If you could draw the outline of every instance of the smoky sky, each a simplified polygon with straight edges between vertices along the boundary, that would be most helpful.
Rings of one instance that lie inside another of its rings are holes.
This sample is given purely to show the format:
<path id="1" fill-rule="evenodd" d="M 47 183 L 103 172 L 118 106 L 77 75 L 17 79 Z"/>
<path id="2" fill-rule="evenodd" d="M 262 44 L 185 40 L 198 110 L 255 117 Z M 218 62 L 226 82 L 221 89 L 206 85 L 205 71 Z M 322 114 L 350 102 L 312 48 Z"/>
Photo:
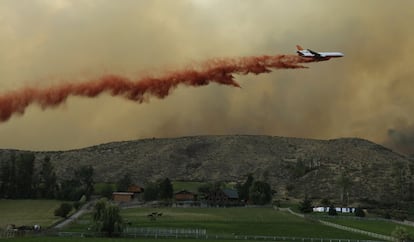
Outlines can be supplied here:
<path id="1" fill-rule="evenodd" d="M 306 1 L 239 0 L 115 1 L 65 1 L 10 1 L 0 2 L 0 94 L 26 86 L 46 86 L 67 81 L 80 82 L 106 74 L 123 75 L 133 79 L 149 73 L 157 73 L 172 70 L 211 58 L 294 53 L 296 44 L 319 51 L 342 51 L 346 57 L 325 62 L 306 64 L 311 68 L 303 70 L 277 70 L 269 74 L 259 75 L 235 76 L 242 88 L 231 88 L 213 84 L 200 88 L 180 87 L 164 100 L 150 99 L 147 103 L 139 104 L 107 95 L 94 99 L 70 97 L 63 106 L 43 111 L 39 106 L 29 106 L 24 116 L 14 116 L 6 123 L 0 123 L 0 147 L 42 150 L 69 149 L 113 141 L 153 137 L 168 137 L 216 134 L 256 134 L 326 139 L 345 137 L 360 137 L 387 145 L 403 152 L 410 152 L 411 148 L 400 149 L 394 131 L 411 137 L 414 124 L 413 68 L 414 38 L 414 1 L 393 1 L 370 0 L 364 1 L 330 1 L 326 0 Z"/>

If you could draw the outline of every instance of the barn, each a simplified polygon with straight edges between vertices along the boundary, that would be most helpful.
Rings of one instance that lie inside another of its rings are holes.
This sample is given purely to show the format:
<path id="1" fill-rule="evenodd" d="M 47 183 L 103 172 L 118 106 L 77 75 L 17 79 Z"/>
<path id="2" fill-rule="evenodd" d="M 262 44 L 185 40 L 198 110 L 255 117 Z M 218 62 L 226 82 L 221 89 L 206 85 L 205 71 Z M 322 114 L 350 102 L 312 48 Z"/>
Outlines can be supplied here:
<path id="1" fill-rule="evenodd" d="M 112 195 L 112 200 L 116 202 L 128 202 L 132 201 L 134 197 L 134 193 L 130 192 L 113 192 Z"/>

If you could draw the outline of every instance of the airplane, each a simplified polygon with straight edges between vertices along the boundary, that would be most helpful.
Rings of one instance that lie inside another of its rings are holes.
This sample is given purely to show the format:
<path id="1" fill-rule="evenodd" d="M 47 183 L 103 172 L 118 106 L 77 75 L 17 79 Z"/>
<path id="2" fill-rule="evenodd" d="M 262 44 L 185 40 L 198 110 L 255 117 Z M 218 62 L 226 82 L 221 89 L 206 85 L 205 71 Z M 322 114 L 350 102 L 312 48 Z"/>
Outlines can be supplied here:
<path id="1" fill-rule="evenodd" d="M 303 49 L 300 45 L 296 45 L 297 48 L 297 52 L 299 56 L 307 58 L 312 58 L 319 61 L 323 61 L 328 60 L 332 58 L 337 58 L 342 57 L 345 55 L 343 53 L 339 52 L 318 52 L 308 49 Z"/>

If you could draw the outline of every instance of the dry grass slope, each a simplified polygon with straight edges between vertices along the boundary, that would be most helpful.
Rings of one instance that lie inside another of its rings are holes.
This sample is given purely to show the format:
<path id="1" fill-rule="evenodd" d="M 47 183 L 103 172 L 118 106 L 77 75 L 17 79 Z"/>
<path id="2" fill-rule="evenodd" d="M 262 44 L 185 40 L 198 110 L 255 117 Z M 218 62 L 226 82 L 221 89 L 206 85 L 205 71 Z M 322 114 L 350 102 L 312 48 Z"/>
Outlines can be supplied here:
<path id="1" fill-rule="evenodd" d="M 49 152 L 36 152 L 37 161 L 42 160 L 46 155 L 50 156 L 61 178 L 69 176 L 75 167 L 83 165 L 92 165 L 96 172 L 96 181 L 115 181 L 121 176 L 128 172 L 138 181 L 142 183 L 151 180 L 168 177 L 173 180 L 200 181 L 243 181 L 248 173 L 253 173 L 256 178 L 267 180 L 279 194 L 300 197 L 306 192 L 311 196 L 323 198 L 339 199 L 341 187 L 338 183 L 338 179 L 342 173 L 350 179 L 349 194 L 350 200 L 367 199 L 380 200 L 389 197 L 395 197 L 407 195 L 406 186 L 400 182 L 410 180 L 414 170 L 414 162 L 408 158 L 379 145 L 363 139 L 349 138 L 330 140 L 319 140 L 281 137 L 246 135 L 233 135 L 231 136 L 199 136 L 163 139 L 147 139 L 132 141 L 109 143 L 76 150 Z M 0 150 L 0 160 L 8 156 L 9 150 Z"/>

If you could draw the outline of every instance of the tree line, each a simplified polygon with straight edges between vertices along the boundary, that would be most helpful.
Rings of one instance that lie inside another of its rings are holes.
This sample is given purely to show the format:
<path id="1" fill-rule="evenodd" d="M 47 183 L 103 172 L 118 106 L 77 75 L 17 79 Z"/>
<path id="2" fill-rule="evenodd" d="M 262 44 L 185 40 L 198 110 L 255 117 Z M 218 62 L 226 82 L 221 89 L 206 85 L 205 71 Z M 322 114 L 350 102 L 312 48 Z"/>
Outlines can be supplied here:
<path id="1" fill-rule="evenodd" d="M 9 157 L 1 160 L 0 172 L 0 198 L 13 199 L 31 199 L 36 198 L 55 199 L 77 201 L 84 195 L 89 199 L 94 189 L 94 183 L 93 179 L 94 169 L 90 166 L 84 166 L 80 167 L 74 171 L 74 176 L 70 179 L 58 179 L 55 169 L 48 155 L 42 160 L 40 166 L 36 169 L 35 162 L 35 155 L 31 152 L 12 152 Z"/>

